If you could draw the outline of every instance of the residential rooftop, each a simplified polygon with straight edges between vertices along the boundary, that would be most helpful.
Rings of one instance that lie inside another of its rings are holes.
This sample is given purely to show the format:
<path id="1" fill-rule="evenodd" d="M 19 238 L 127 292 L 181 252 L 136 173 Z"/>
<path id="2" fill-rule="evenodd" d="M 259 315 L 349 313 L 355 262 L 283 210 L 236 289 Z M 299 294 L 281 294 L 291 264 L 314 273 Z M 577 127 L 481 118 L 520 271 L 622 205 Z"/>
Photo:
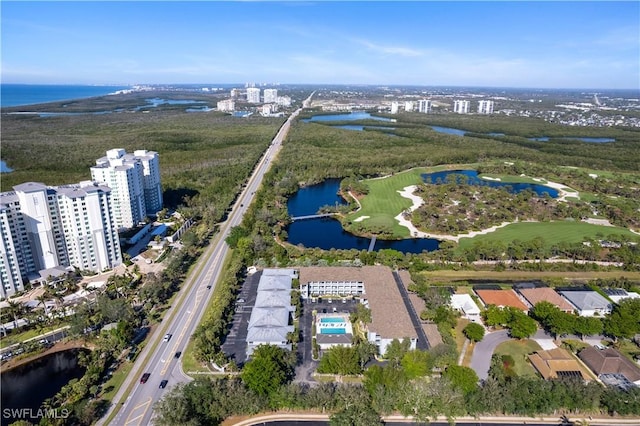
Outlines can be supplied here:
<path id="1" fill-rule="evenodd" d="M 574 307 L 564 299 L 554 290 L 548 287 L 541 287 L 539 288 L 530 288 L 518 289 L 519 292 L 532 307 L 541 302 L 546 301 L 556 306 L 562 311 L 570 313 L 574 311 Z"/>
<path id="2" fill-rule="evenodd" d="M 406 337 L 417 339 L 417 333 L 412 323 L 403 300 L 395 282 L 391 269 L 384 266 L 365 266 L 361 267 L 300 267 L 300 283 L 323 282 L 359 281 L 364 283 L 365 291 L 363 297 L 368 301 L 372 316 L 372 322 L 368 327 L 384 338 L 396 338 L 401 339 Z"/>
<path id="3" fill-rule="evenodd" d="M 500 307 L 510 306 L 526 312 L 528 308 L 524 302 L 519 299 L 516 293 L 512 290 L 487 290 L 477 289 L 476 292 L 485 305 L 494 305 Z"/>

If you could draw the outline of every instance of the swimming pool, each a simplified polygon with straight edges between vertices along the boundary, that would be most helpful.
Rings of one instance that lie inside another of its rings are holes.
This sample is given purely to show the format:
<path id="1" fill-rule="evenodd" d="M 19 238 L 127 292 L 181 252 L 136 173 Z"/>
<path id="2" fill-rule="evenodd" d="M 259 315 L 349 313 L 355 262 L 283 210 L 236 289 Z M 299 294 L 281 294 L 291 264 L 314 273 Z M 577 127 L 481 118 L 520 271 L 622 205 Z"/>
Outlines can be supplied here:
<path id="1" fill-rule="evenodd" d="M 341 323 L 345 322 L 345 319 L 344 318 L 336 317 L 324 317 L 320 319 L 321 324 L 322 323 Z"/>
<path id="2" fill-rule="evenodd" d="M 346 334 L 346 329 L 344 328 L 322 328 L 319 330 L 320 334 Z"/>

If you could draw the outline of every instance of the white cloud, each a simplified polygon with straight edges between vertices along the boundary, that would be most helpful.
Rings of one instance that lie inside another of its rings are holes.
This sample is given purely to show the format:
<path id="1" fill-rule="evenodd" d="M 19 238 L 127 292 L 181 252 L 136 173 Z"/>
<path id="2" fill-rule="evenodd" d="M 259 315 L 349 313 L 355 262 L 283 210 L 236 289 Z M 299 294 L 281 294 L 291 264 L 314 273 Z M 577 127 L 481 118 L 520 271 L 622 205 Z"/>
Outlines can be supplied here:
<path id="1" fill-rule="evenodd" d="M 367 40 L 359 39 L 353 39 L 352 41 L 367 48 L 368 49 L 377 53 L 392 55 L 396 55 L 406 57 L 417 57 L 421 56 L 425 53 L 420 50 L 409 47 L 399 46 L 391 46 L 378 44 Z"/>

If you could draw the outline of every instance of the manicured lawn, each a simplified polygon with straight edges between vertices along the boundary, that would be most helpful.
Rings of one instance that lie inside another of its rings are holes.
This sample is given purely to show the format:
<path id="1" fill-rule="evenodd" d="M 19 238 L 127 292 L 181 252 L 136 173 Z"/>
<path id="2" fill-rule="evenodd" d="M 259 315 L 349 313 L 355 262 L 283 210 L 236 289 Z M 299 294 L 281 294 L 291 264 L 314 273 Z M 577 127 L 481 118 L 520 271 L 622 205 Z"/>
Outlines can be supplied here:
<path id="1" fill-rule="evenodd" d="M 620 343 L 619 351 L 633 361 L 635 361 L 634 356 L 640 355 L 640 348 L 636 344 L 629 340 L 620 340 L 619 345 Z"/>
<path id="2" fill-rule="evenodd" d="M 366 219 L 353 225 L 363 225 L 377 228 L 383 227 L 392 231 L 394 236 L 404 238 L 409 237 L 408 229 L 398 224 L 394 217 L 412 205 L 412 201 L 401 196 L 398 192 L 408 186 L 420 184 L 422 180 L 420 174 L 452 169 L 452 166 L 438 166 L 426 168 L 416 168 L 384 178 L 376 179 L 370 179 L 365 181 L 370 190 L 368 195 L 359 201 L 363 208 L 356 213 L 347 216 L 347 221 L 352 221 L 363 216 L 370 216 Z M 473 165 L 456 165 L 454 169 L 462 169 L 473 168 Z"/>
<path id="3" fill-rule="evenodd" d="M 401 196 L 398 192 L 408 186 L 416 185 L 422 182 L 421 174 L 450 169 L 474 169 L 474 163 L 464 165 L 449 165 L 425 168 L 417 168 L 398 173 L 388 177 L 376 179 L 370 179 L 365 181 L 369 188 L 369 194 L 359 200 L 362 206 L 361 210 L 346 217 L 345 222 L 346 228 L 359 233 L 365 233 L 369 230 L 374 233 L 378 230 L 383 229 L 399 238 L 409 238 L 409 229 L 399 225 L 395 218 L 398 214 L 412 205 L 412 201 Z M 626 229 L 618 227 L 609 227 L 573 221 L 559 221 L 555 222 L 528 223 L 516 223 L 500 229 L 494 232 L 472 238 L 461 238 L 459 248 L 469 247 L 477 241 L 498 241 L 509 242 L 517 239 L 525 241 L 530 240 L 538 236 L 543 236 L 548 246 L 564 241 L 571 243 L 580 242 L 586 237 L 594 238 L 600 235 L 619 234 L 634 237 L 638 237 Z M 515 182 L 544 183 L 544 181 L 535 181 L 529 177 L 490 175 L 492 177 L 499 177 L 504 181 Z M 352 222 L 363 216 L 369 216 L 360 222 Z"/>
<path id="4" fill-rule="evenodd" d="M 104 383 L 103 387 L 104 393 L 100 397 L 108 401 L 111 401 L 130 372 L 133 366 L 133 363 L 124 361 L 124 365 L 114 372 L 109 380 Z"/>
<path id="5" fill-rule="evenodd" d="M 67 324 L 56 324 L 58 325 L 49 326 L 41 328 L 42 329 L 35 328 L 15 334 L 11 333 L 4 337 L 0 341 L 0 348 L 4 348 L 12 345 L 18 343 L 24 342 L 24 341 L 35 337 L 55 330 L 65 326 Z"/>
<path id="6" fill-rule="evenodd" d="M 463 330 L 471 321 L 467 319 L 463 318 L 459 318 L 456 326 L 454 330 L 455 335 L 454 335 L 456 343 L 456 347 L 459 355 L 461 354 L 462 348 L 466 339 L 465 334 L 464 336 Z"/>
<path id="7" fill-rule="evenodd" d="M 192 373 L 211 373 L 211 370 L 204 366 L 198 361 L 195 359 L 194 354 L 193 348 L 195 343 L 194 343 L 193 339 L 190 339 L 188 344 L 182 354 L 181 359 L 183 370 L 188 376 Z"/>
<path id="8" fill-rule="evenodd" d="M 496 349 L 494 353 L 500 355 L 511 355 L 515 362 L 514 367 L 515 373 L 519 376 L 539 377 L 538 376 L 533 367 L 528 362 L 527 355 L 542 349 L 536 341 L 527 339 L 520 341 L 514 340 L 501 343 Z"/>
<path id="9" fill-rule="evenodd" d="M 542 236 L 546 245 L 549 246 L 563 242 L 573 243 L 580 242 L 586 237 L 591 238 L 597 238 L 599 234 L 603 237 L 612 234 L 616 234 L 630 236 L 633 240 L 639 237 L 625 228 L 596 225 L 583 222 L 567 221 L 557 221 L 555 222 L 524 222 L 511 224 L 505 227 L 484 235 L 480 235 L 473 238 L 461 238 L 459 244 L 460 248 L 470 247 L 475 243 L 479 241 L 500 241 L 508 243 L 516 239 L 523 241 L 531 240 L 538 236 Z"/>

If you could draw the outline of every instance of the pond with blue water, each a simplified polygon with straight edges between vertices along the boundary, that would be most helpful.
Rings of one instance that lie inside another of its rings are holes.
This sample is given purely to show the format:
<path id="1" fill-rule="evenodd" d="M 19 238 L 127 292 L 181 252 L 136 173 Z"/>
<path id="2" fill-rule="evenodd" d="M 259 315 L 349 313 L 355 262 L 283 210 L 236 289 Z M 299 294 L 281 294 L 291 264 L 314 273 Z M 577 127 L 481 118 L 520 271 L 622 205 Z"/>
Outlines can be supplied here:
<path id="1" fill-rule="evenodd" d="M 324 217 L 310 219 L 296 220 L 288 225 L 287 230 L 289 243 L 310 248 L 320 248 L 324 250 L 337 249 L 348 250 L 352 249 L 361 250 L 368 250 L 371 242 L 370 238 L 357 236 L 344 230 L 341 223 L 337 219 Z M 302 188 L 289 198 L 287 206 L 290 217 L 313 215 L 324 205 L 337 206 L 347 204 L 338 194 L 341 179 L 328 179 L 321 183 Z M 540 184 L 526 183 L 513 183 L 482 179 L 478 177 L 478 173 L 473 170 L 456 170 L 423 174 L 422 178 L 425 183 L 437 184 L 446 182 L 449 175 L 464 175 L 467 183 L 477 185 L 486 185 L 492 187 L 503 187 L 514 193 L 526 190 L 531 190 L 541 197 L 546 194 L 555 199 L 558 195 L 558 190 Z M 406 253 L 418 253 L 437 250 L 439 246 L 439 240 L 427 238 L 410 238 L 399 240 L 376 240 L 372 250 L 391 249 Z"/>
<path id="2" fill-rule="evenodd" d="M 396 129 L 393 127 L 376 126 L 354 125 L 336 125 L 330 127 L 347 130 L 362 131 L 366 129 L 377 130 L 381 130 L 392 131 Z M 388 133 L 388 135 L 395 136 L 397 136 L 391 133 Z"/>
<path id="3" fill-rule="evenodd" d="M 471 185 L 479 185 L 488 186 L 496 188 L 506 188 L 513 193 L 518 193 L 527 190 L 531 190 L 541 197 L 547 194 L 553 198 L 558 198 L 558 190 L 541 184 L 525 183 L 514 183 L 483 179 L 479 177 L 477 171 L 473 170 L 458 170 L 456 171 L 446 171 L 424 174 L 420 175 L 425 183 L 433 184 L 446 183 L 450 176 L 455 175 L 461 175 L 465 176 L 466 182 Z"/>
<path id="4" fill-rule="evenodd" d="M 552 138 L 545 136 L 540 137 L 526 138 L 529 140 L 535 141 L 546 142 L 552 139 L 572 140 L 576 140 L 588 143 L 606 143 L 615 142 L 615 138 L 602 138 L 569 136 L 563 137 L 558 137 Z M 437 132 L 442 133 L 459 136 L 464 136 L 468 133 L 474 133 L 465 130 L 453 128 L 438 126 L 429 126 L 433 130 Z M 485 135 L 497 137 L 505 136 L 505 133 L 494 132 L 489 133 Z"/>
<path id="5" fill-rule="evenodd" d="M 318 218 L 314 219 L 297 220 L 287 226 L 288 242 L 295 245 L 299 244 L 309 248 L 314 247 L 329 250 L 333 248 L 347 250 L 352 249 L 367 250 L 371 242 L 370 238 L 356 236 L 344 230 L 341 223 L 337 220 L 332 218 Z M 288 201 L 288 212 L 291 217 L 310 215 L 316 214 L 320 207 L 327 205 L 342 205 L 347 203 L 338 194 L 340 186 L 340 179 L 329 179 L 319 184 L 302 188 L 293 195 Z M 374 246 L 374 250 L 387 249 L 394 249 L 402 252 L 419 253 L 438 249 L 438 241 L 434 239 L 418 239 L 392 240 L 383 240 L 377 239 Z"/>
<path id="6" fill-rule="evenodd" d="M 303 122 L 315 122 L 338 121 L 346 121 L 365 120 L 370 119 L 379 121 L 390 122 L 394 122 L 395 120 L 384 117 L 374 116 L 369 113 L 365 112 L 351 112 L 353 113 L 342 114 L 338 114 L 316 115 L 306 119 L 302 119 Z"/>
<path id="7" fill-rule="evenodd" d="M 8 166 L 4 160 L 0 160 L 0 173 L 8 173 L 13 171 L 13 169 L 9 167 Z"/>

